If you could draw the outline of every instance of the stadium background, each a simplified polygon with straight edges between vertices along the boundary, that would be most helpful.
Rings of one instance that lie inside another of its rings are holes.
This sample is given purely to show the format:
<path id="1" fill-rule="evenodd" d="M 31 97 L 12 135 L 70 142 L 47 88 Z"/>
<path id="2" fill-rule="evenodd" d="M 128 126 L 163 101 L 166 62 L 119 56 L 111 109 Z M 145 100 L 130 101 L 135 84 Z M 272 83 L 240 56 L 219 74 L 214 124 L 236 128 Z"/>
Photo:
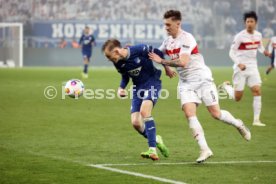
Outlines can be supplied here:
<path id="1" fill-rule="evenodd" d="M 198 117 L 204 129 L 208 143 L 216 155 L 204 164 L 194 164 L 199 152 L 197 145 L 192 137 L 177 98 L 177 89 L 178 78 L 170 79 L 163 74 L 161 79 L 163 88 L 169 91 L 170 96 L 166 99 L 159 99 L 153 113 L 157 126 L 157 132 L 161 134 L 171 153 L 169 158 L 160 157 L 158 162 L 140 158 L 140 153 L 147 149 L 146 140 L 133 130 L 129 118 L 130 99 L 108 98 L 99 98 L 95 95 L 88 99 L 83 96 L 76 100 L 68 97 L 62 98 L 63 84 L 70 79 L 81 77 L 82 58 L 80 49 L 72 48 L 71 41 L 79 37 L 84 24 L 93 27 L 97 41 L 92 60 L 88 79 L 82 79 L 87 90 L 117 90 L 121 78 L 114 67 L 93 67 L 111 65 L 103 57 L 100 51 L 101 43 L 112 35 L 120 38 L 125 44 L 146 43 L 158 46 L 163 39 L 162 28 L 162 16 L 167 9 L 176 8 L 182 11 L 184 29 L 192 32 L 196 37 L 207 64 L 211 66 L 216 85 L 231 79 L 233 72 L 231 67 L 232 63 L 228 55 L 229 47 L 234 34 L 243 29 L 242 12 L 253 9 L 259 13 L 259 30 L 263 33 L 265 46 L 268 38 L 274 34 L 276 21 L 275 0 L 169 0 L 24 0 L 0 0 L 0 22 L 24 22 L 24 64 L 24 68 L 0 68 L 0 184 L 7 184 L 103 184 L 138 184 L 142 183 L 161 184 L 159 179 L 174 180 L 170 183 L 217 184 L 239 183 L 244 184 L 276 184 L 275 106 L 276 72 L 266 75 L 264 66 L 259 68 L 262 79 L 262 98 L 263 104 L 261 120 L 267 127 L 252 127 L 253 116 L 251 91 L 247 87 L 242 102 L 238 103 L 223 97 L 220 101 L 221 108 L 228 110 L 236 117 L 242 119 L 252 132 L 252 141 L 245 142 L 235 129 L 213 119 L 202 104 L 198 109 Z M 0 33 L 0 64 L 8 42 Z M 268 65 L 271 61 L 258 53 L 259 65 Z M 62 37 L 68 43 L 64 49 L 59 47 Z M 47 90 L 55 88 L 56 92 L 48 91 L 51 96 L 47 96 Z M 124 31 L 133 29 L 134 33 Z M 136 176 L 125 174 L 131 172 Z"/>
<path id="2" fill-rule="evenodd" d="M 72 48 L 72 42 L 78 41 L 85 24 L 91 27 L 96 38 L 97 45 L 93 52 L 93 56 L 91 65 L 98 66 L 110 66 L 110 63 L 106 62 L 100 51 L 100 47 L 103 41 L 111 37 L 119 38 L 125 44 L 147 43 L 155 46 L 159 46 L 166 35 L 163 29 L 162 22 L 162 17 L 164 12 L 169 9 L 178 9 L 182 12 L 183 18 L 183 28 L 193 34 L 199 43 L 200 50 L 203 54 L 208 65 L 215 66 L 228 66 L 232 64 L 228 56 L 228 50 L 234 35 L 238 32 L 243 29 L 243 23 L 242 16 L 243 12 L 250 10 L 254 10 L 258 13 L 259 19 L 258 30 L 263 33 L 264 41 L 264 45 L 266 46 L 268 39 L 273 36 L 276 29 L 276 12 L 275 14 L 276 1 L 270 0 L 231 0 L 227 1 L 199 0 L 173 0 L 169 1 L 159 0 L 123 0 L 125 1 L 115 0 L 111 1 L 105 0 L 8 0 L 10 1 L 0 0 L 0 22 L 20 22 L 24 23 L 24 66 L 78 66 L 82 65 L 80 50 Z M 58 49 L 63 39 L 66 43 L 64 48 Z M 3 48 L 5 40 L 1 38 L 0 44 Z M 260 65 L 266 65 L 269 63 L 263 62 L 259 62 Z M 259 56 L 260 61 L 264 60 L 263 56 Z"/>

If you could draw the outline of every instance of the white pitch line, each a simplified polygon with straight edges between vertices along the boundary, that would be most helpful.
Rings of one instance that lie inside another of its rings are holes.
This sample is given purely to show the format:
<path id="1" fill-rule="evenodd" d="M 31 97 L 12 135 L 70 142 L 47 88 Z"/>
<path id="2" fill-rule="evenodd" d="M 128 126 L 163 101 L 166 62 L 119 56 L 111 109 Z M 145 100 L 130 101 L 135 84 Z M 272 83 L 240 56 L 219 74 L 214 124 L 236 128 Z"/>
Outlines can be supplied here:
<path id="1" fill-rule="evenodd" d="M 169 179 L 158 177 L 150 175 L 146 175 L 141 173 L 128 171 L 127 170 L 123 170 L 114 168 L 109 168 L 111 167 L 104 166 L 100 164 L 89 164 L 84 162 L 72 160 L 65 158 L 62 157 L 49 155 L 38 153 L 33 152 L 29 151 L 28 153 L 33 154 L 31 155 L 42 156 L 48 158 L 54 159 L 56 160 L 60 160 L 73 163 L 79 164 L 85 166 L 91 167 L 99 169 L 106 170 L 113 172 L 115 172 L 128 175 L 140 177 L 144 178 L 158 181 L 166 183 L 177 184 L 188 184 L 183 182 Z"/>
<path id="2" fill-rule="evenodd" d="M 156 180 L 162 182 L 174 184 L 188 184 L 186 183 L 174 180 L 172 180 L 164 178 L 154 176 L 142 174 L 142 173 L 128 171 L 115 168 L 112 168 L 101 165 L 94 165 L 92 164 L 88 166 L 96 168 L 106 170 L 113 172 L 115 172 L 123 174 L 135 176 L 149 179 Z"/>
<path id="3" fill-rule="evenodd" d="M 195 162 L 187 162 L 169 163 L 163 162 L 165 163 L 125 163 L 119 164 L 121 163 L 115 164 L 97 164 L 95 165 L 104 166 L 141 166 L 146 165 L 144 166 L 153 165 L 151 166 L 158 165 L 189 165 L 198 164 Z M 212 161 L 205 162 L 202 164 L 246 164 L 263 163 L 276 163 L 276 161 L 272 160 L 257 160 L 255 161 L 222 161 L 212 162 Z M 200 165 L 199 163 L 198 165 Z"/>
<path id="4" fill-rule="evenodd" d="M 66 161 L 67 162 L 76 163 L 85 166 L 101 169 L 128 175 L 140 177 L 154 180 L 167 183 L 178 184 L 188 184 L 183 182 L 164 178 L 148 175 L 136 172 L 129 171 L 115 168 L 110 167 L 112 166 L 134 166 L 153 165 L 151 166 L 157 165 L 155 166 L 162 165 L 184 165 L 197 164 L 194 162 L 188 162 L 168 163 L 147 163 L 132 163 L 112 164 L 90 164 L 80 161 L 73 160 L 62 157 L 50 155 L 34 152 L 28 151 L 28 153 L 33 155 L 40 156 L 53 159 Z M 205 162 L 205 164 L 242 164 L 263 163 L 276 163 L 276 161 L 272 160 L 259 160 L 255 161 L 225 161 L 209 162 Z M 8 149 L 10 148 L 7 148 L 3 147 L 3 148 Z M 19 150 L 15 150 L 13 151 L 17 151 Z"/>

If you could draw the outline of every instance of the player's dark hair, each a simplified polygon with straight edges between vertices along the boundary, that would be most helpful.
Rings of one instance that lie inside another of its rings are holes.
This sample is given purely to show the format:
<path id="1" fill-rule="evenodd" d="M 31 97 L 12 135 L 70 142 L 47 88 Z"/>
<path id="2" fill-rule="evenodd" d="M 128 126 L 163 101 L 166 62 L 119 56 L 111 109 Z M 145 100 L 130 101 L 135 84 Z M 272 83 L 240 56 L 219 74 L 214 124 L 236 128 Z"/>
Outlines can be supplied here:
<path id="1" fill-rule="evenodd" d="M 180 20 L 182 19 L 181 12 L 177 10 L 170 10 L 166 11 L 163 17 L 165 19 L 171 18 L 173 21 L 177 20 L 182 21 Z"/>
<path id="2" fill-rule="evenodd" d="M 103 44 L 102 48 L 102 52 L 104 52 L 105 49 L 109 49 L 107 50 L 110 51 L 117 47 L 121 48 L 121 44 L 119 40 L 112 38 L 113 39 L 109 39 Z"/>
<path id="3" fill-rule="evenodd" d="M 247 18 L 251 18 L 255 19 L 256 23 L 258 21 L 258 17 L 255 11 L 248 11 L 250 12 L 245 12 L 244 15 L 243 20 L 244 18 L 244 22 L 246 22 Z"/>

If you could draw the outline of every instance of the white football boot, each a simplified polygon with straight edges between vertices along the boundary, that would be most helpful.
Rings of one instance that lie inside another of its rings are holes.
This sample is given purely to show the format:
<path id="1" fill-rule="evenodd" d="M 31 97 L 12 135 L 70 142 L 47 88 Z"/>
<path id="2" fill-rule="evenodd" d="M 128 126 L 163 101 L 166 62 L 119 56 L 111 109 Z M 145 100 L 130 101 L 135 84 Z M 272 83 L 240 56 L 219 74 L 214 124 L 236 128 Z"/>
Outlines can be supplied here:
<path id="1" fill-rule="evenodd" d="M 199 158 L 195 161 L 198 163 L 202 163 L 212 156 L 213 156 L 213 152 L 209 149 L 205 149 L 207 150 L 201 150 Z"/>
<path id="2" fill-rule="evenodd" d="M 240 119 L 239 121 L 243 124 L 241 126 L 237 128 L 237 129 L 244 139 L 248 141 L 251 140 L 251 132 L 250 131 L 244 124 Z"/>
<path id="3" fill-rule="evenodd" d="M 254 120 L 252 125 L 255 126 L 259 126 L 263 127 L 267 125 L 263 123 L 259 120 Z"/>

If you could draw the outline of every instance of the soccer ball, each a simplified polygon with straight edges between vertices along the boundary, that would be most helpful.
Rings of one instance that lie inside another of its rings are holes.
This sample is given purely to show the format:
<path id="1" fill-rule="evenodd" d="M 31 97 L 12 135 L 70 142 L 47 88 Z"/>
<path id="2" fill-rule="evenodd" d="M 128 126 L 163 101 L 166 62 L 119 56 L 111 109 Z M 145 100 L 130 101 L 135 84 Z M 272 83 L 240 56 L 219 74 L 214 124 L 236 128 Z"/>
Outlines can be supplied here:
<path id="1" fill-rule="evenodd" d="M 80 97 L 83 94 L 84 90 L 84 85 L 82 81 L 78 79 L 72 79 L 70 80 L 66 83 L 66 84 L 64 88 L 65 92 L 65 94 L 69 96 L 69 97 L 76 98 Z"/>

